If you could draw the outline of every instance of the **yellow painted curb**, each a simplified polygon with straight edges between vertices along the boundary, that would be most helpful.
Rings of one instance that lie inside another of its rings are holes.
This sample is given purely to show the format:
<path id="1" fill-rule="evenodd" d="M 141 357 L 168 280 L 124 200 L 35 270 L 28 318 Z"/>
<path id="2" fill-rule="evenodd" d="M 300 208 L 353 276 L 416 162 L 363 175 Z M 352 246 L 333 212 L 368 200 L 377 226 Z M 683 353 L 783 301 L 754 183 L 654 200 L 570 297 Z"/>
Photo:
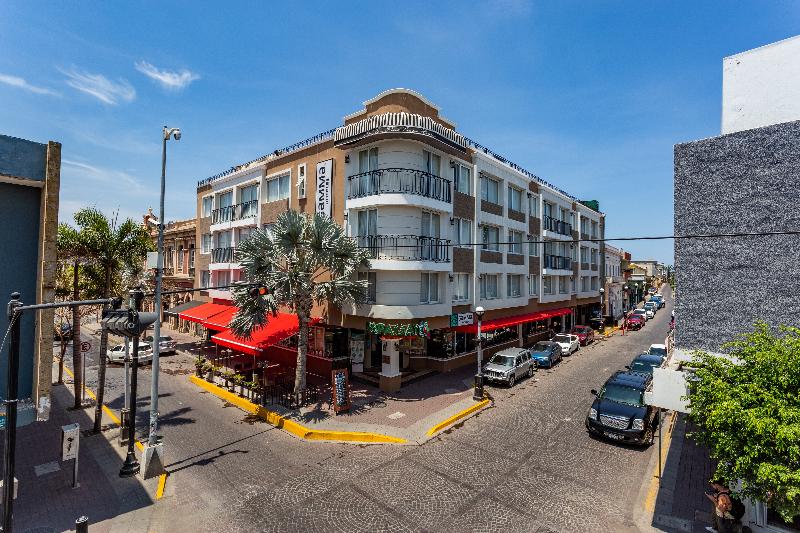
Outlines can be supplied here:
<path id="1" fill-rule="evenodd" d="M 645 509 L 650 513 L 654 512 L 655 508 L 656 499 L 659 487 L 659 480 L 657 475 L 653 472 L 650 484 L 645 501 Z M 665 440 L 662 444 L 661 462 L 663 467 L 670 446 L 674 424 L 677 413 L 673 411 L 668 425 L 669 429 L 667 432 Z M 657 467 L 657 463 L 654 468 L 655 470 Z"/>
<path id="2" fill-rule="evenodd" d="M 488 399 L 484 399 L 479 402 L 460 412 L 448 418 L 442 422 L 431 427 L 427 432 L 427 436 L 431 436 L 445 428 L 481 409 L 488 405 L 491 401 Z"/>
<path id="3" fill-rule="evenodd" d="M 167 473 L 162 473 L 159 477 L 158 487 L 157 488 L 155 498 L 157 500 L 161 499 L 163 496 L 167 477 Z"/>
<path id="4" fill-rule="evenodd" d="M 302 425 L 277 413 L 270 411 L 220 387 L 194 375 L 190 375 L 189 380 L 196 385 L 244 411 L 255 415 L 272 425 L 304 440 L 373 443 L 392 443 L 399 444 L 408 443 L 406 439 L 375 433 L 309 429 Z"/>
<path id="5" fill-rule="evenodd" d="M 109 408 L 104 404 L 102 407 L 103 410 L 109 417 L 113 422 L 119 425 L 121 421 L 110 408 Z M 94 392 L 90 389 L 88 387 L 84 387 L 85 391 L 91 398 L 96 400 L 96 396 Z M 64 368 L 67 373 L 74 379 L 75 377 L 73 372 L 65 365 Z"/>

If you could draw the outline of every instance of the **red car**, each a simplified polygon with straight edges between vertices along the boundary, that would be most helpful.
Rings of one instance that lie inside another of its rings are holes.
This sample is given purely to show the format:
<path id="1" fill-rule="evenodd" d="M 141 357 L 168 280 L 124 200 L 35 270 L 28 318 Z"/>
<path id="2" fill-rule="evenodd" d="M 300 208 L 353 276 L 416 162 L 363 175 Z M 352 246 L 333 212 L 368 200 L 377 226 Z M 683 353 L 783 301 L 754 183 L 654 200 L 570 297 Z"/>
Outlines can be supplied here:
<path id="1" fill-rule="evenodd" d="M 641 316 L 637 315 L 630 315 L 627 320 L 627 329 L 632 330 L 638 330 L 642 328 L 644 324 L 644 320 Z"/>
<path id="2" fill-rule="evenodd" d="M 588 326 L 583 325 L 579 325 L 572 328 L 571 334 L 578 336 L 579 340 L 581 346 L 585 346 L 589 344 L 595 340 L 595 334 L 594 329 Z"/>

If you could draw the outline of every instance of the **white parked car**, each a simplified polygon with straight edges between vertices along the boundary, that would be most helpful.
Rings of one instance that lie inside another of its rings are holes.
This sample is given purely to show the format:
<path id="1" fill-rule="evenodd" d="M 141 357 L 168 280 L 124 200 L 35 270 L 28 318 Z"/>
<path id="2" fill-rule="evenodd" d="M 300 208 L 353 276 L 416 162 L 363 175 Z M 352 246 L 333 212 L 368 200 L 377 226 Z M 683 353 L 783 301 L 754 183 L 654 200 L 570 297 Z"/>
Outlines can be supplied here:
<path id="1" fill-rule="evenodd" d="M 172 354 L 176 353 L 177 349 L 177 343 L 169 336 L 165 336 L 160 336 L 159 349 L 160 355 L 165 354 Z M 148 335 L 150 336 L 145 337 L 145 341 L 151 344 L 153 343 L 153 335 Z"/>
<path id="2" fill-rule="evenodd" d="M 559 344 L 562 351 L 562 355 L 569 356 L 580 348 L 580 343 L 578 335 L 561 334 L 557 334 L 551 340 Z"/>
<path id="3" fill-rule="evenodd" d="M 642 308 L 638 308 L 634 310 L 633 310 L 632 314 L 641 316 L 645 321 L 649 320 L 653 316 L 648 316 L 646 310 Z"/>
<path id="4" fill-rule="evenodd" d="M 122 343 L 110 348 L 107 353 L 107 362 L 112 363 L 123 364 L 125 359 L 125 345 Z M 140 341 L 139 346 L 138 358 L 140 364 L 151 363 L 153 354 L 152 347 L 149 343 Z M 133 354 L 133 342 L 130 342 L 129 355 L 131 358 Z"/>

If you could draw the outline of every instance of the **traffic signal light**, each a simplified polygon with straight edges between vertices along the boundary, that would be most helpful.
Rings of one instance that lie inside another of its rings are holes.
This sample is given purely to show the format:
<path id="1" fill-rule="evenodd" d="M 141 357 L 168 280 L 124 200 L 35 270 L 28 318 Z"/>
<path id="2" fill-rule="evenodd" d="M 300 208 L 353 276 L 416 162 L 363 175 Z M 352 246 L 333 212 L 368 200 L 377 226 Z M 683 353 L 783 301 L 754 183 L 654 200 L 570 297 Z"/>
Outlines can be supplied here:
<path id="1" fill-rule="evenodd" d="M 158 319 L 158 314 L 154 312 L 139 312 L 138 314 L 132 309 L 126 310 L 108 310 L 103 313 L 102 325 L 110 332 L 122 336 L 130 338 L 137 337 Z"/>

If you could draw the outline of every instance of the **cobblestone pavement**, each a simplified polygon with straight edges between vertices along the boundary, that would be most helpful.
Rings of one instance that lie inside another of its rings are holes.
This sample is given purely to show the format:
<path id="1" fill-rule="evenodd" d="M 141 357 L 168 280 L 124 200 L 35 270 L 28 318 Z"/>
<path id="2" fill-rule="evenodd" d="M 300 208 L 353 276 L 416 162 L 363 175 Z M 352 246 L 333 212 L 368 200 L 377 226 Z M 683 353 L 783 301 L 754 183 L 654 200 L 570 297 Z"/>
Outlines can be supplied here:
<path id="1" fill-rule="evenodd" d="M 656 449 L 638 449 L 596 440 L 585 432 L 584 419 L 591 401 L 590 389 L 599 387 L 611 372 L 621 368 L 652 343 L 664 342 L 672 303 L 669 297 L 667 305 L 643 330 L 601 340 L 571 356 L 551 370 L 540 370 L 534 379 L 522 381 L 512 389 L 489 387 L 495 405 L 421 446 L 359 445 L 305 442 L 252 418 L 189 384 L 185 376 L 193 370 L 189 354 L 163 359 L 160 398 L 161 426 L 166 447 L 167 469 L 170 473 L 164 498 L 155 503 L 152 518 L 140 531 L 451 531 L 615 532 L 638 531 L 634 521 L 641 506 L 641 488 L 650 482 L 649 468 Z M 107 397 L 113 409 L 122 407 L 122 370 L 118 367 L 109 368 Z M 140 368 L 139 427 L 147 427 L 150 368 Z M 95 373 L 90 361 L 86 369 L 91 380 Z"/>

